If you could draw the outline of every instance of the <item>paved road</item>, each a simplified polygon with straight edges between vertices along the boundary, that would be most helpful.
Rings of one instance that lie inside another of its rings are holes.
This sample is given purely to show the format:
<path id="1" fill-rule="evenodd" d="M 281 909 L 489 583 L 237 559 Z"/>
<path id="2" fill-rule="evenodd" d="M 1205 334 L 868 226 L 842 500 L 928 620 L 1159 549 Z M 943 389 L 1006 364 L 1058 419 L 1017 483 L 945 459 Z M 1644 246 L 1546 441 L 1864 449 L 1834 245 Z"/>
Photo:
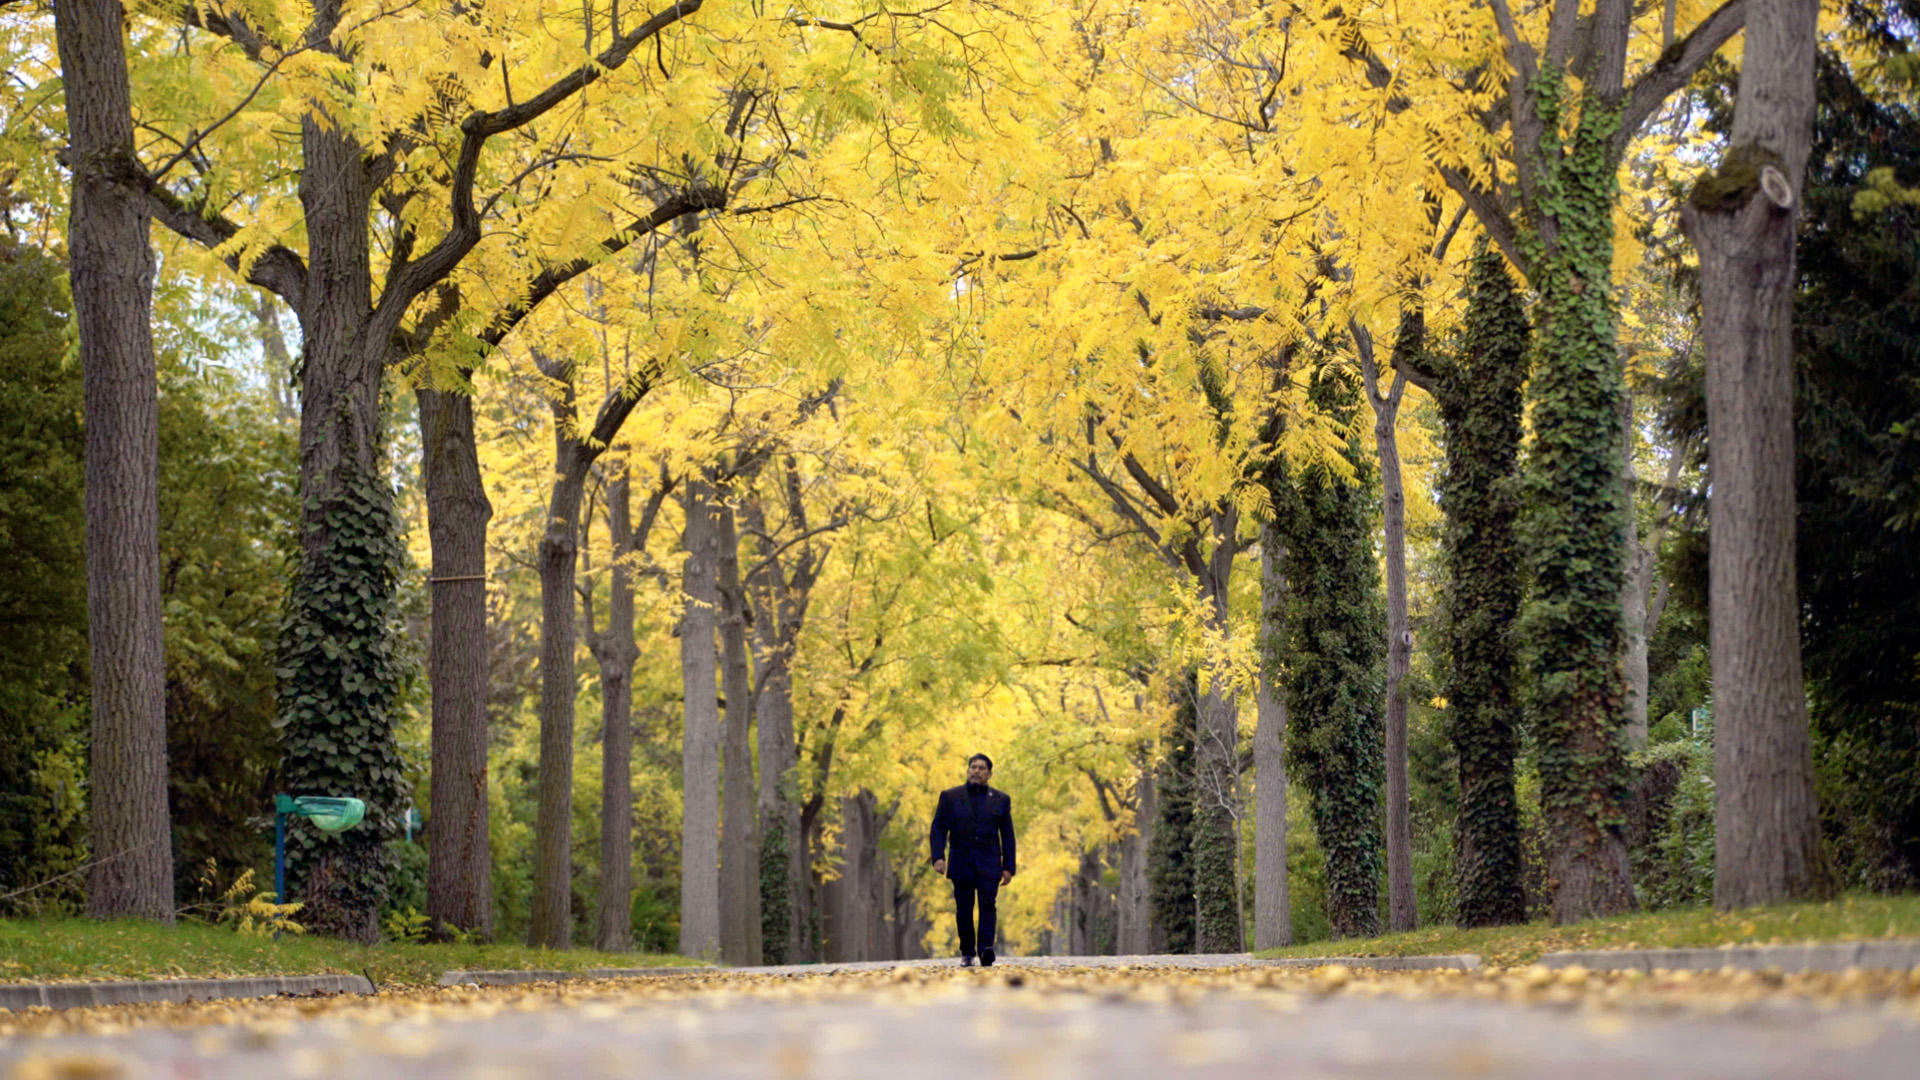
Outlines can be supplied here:
<path id="1" fill-rule="evenodd" d="M 1096 1080 L 1172 1077 L 1550 1077 L 1555 1078 L 1914 1077 L 1920 1074 L 1920 990 L 1898 976 L 1861 995 L 1859 980 L 1780 988 L 1751 981 L 1683 984 L 1448 972 L 1394 976 L 1216 967 L 1210 970 L 1023 968 L 1014 963 L 986 972 L 923 968 L 793 976 L 671 976 L 617 983 L 425 992 L 369 999 L 109 1010 L 59 1021 L 66 1028 L 107 1027 L 95 1033 L 0 1037 L 0 1076 L 10 1080 L 373 1080 L 456 1077 L 484 1080 L 592 1080 L 596 1078 L 751 1078 L 842 1080 Z"/>

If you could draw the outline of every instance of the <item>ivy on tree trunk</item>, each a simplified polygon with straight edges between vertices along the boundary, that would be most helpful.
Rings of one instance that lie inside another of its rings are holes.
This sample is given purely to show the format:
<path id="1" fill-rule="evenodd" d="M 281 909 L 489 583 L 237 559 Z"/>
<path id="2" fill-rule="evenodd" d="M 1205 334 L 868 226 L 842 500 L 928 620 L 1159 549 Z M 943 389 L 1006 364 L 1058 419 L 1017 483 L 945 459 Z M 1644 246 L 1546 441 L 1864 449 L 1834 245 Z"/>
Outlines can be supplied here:
<path id="1" fill-rule="evenodd" d="M 1326 856 L 1329 918 L 1335 937 L 1371 936 L 1380 932 L 1379 886 L 1383 870 L 1384 674 L 1383 608 L 1373 532 L 1376 507 L 1373 470 L 1357 438 L 1349 434 L 1343 453 L 1355 473 L 1349 482 L 1327 473 L 1296 475 L 1285 467 L 1272 470 L 1270 484 L 1278 533 L 1285 543 L 1282 566 L 1288 585 L 1284 642 L 1288 661 L 1286 687 L 1287 756 L 1293 774 L 1307 790 L 1316 835 Z M 1353 373 L 1329 368 L 1314 377 L 1308 401 L 1350 432 L 1361 395 Z"/>
<path id="2" fill-rule="evenodd" d="M 1448 730 L 1457 759 L 1461 803 L 1455 825 L 1456 923 L 1464 928 L 1525 922 L 1520 826 L 1514 773 L 1520 718 L 1514 687 L 1517 676 L 1514 630 L 1525 589 L 1515 530 L 1518 509 L 1517 470 L 1522 431 L 1522 392 L 1526 377 L 1529 332 L 1524 305 L 1500 253 L 1482 250 L 1473 259 L 1469 280 L 1469 303 L 1456 360 L 1440 363 L 1433 380 L 1445 430 L 1446 471 L 1441 486 L 1444 561 L 1447 567 L 1444 638 Z"/>
<path id="3" fill-rule="evenodd" d="M 276 725 L 284 731 L 284 785 L 290 795 L 347 796 L 366 801 L 366 818 L 354 828 L 329 837 L 298 818 L 288 824 L 287 851 L 290 895 L 305 905 L 299 920 L 313 931 L 365 943 L 379 940 L 377 917 L 394 866 L 390 850 L 408 795 L 403 763 L 393 733 L 393 719 L 407 670 L 398 649 L 397 579 L 403 556 L 391 491 L 376 476 L 337 475 L 330 495 L 309 501 L 308 544 L 292 589 L 282 638 L 280 712 Z"/>
<path id="4" fill-rule="evenodd" d="M 1195 952 L 1196 930 L 1193 853 L 1198 691 L 1193 673 L 1188 672 L 1175 692 L 1175 714 L 1166 739 L 1168 749 L 1157 778 L 1158 813 L 1148 857 L 1148 870 L 1151 919 L 1167 953 L 1182 954 Z"/>
<path id="5" fill-rule="evenodd" d="M 1539 117 L 1544 131 L 1537 182 L 1538 216 L 1550 217 L 1558 229 L 1555 243 L 1533 260 L 1540 315 L 1531 396 L 1534 433 L 1527 483 L 1525 530 L 1535 587 L 1522 622 L 1530 669 L 1536 673 L 1530 703 L 1538 738 L 1553 920 L 1561 924 L 1635 909 L 1623 830 L 1628 787 L 1623 737 L 1624 707 L 1622 584 L 1626 568 L 1626 505 L 1620 477 L 1625 371 L 1616 347 L 1615 304 L 1611 275 L 1617 167 L 1609 148 L 1621 114 L 1599 95 L 1584 95 L 1570 142 L 1563 150 L 1559 133 L 1567 110 L 1565 79 L 1548 77 L 1537 85 Z"/>

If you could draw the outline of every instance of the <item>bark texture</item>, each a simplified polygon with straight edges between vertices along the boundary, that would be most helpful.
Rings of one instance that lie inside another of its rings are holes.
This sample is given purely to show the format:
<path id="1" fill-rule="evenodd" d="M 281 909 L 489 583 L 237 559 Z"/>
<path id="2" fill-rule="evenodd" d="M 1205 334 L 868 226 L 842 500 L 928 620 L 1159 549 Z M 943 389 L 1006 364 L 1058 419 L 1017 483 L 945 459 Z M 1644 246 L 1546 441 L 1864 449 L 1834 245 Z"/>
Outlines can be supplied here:
<path id="1" fill-rule="evenodd" d="M 760 766 L 757 803 L 761 843 L 760 884 L 762 959 L 769 963 L 790 962 L 808 954 L 811 941 L 809 873 L 797 794 L 798 750 L 795 731 L 791 664 L 816 581 L 830 548 L 813 540 L 797 462 L 790 457 L 784 464 L 783 487 L 787 509 L 787 529 L 797 541 L 790 549 L 775 543 L 762 502 L 751 495 L 743 504 L 746 528 L 760 554 L 744 580 L 753 620 L 751 630 L 757 680 L 753 695 Z"/>
<path id="2" fill-rule="evenodd" d="M 680 954 L 712 958 L 720 953 L 720 759 L 721 723 L 718 698 L 716 637 L 720 600 L 718 587 L 719 529 L 712 505 L 713 489 L 704 478 L 694 477 L 686 482 L 683 590 L 684 612 L 681 625 L 681 661 L 684 707 L 683 738 L 683 801 Z"/>
<path id="3" fill-rule="evenodd" d="M 1238 953 L 1245 949 L 1239 885 L 1238 702 L 1226 689 L 1226 673 L 1210 664 L 1204 677 L 1206 688 L 1198 700 L 1196 763 L 1191 856 L 1195 902 L 1195 951 L 1201 953 Z M 1223 642 L 1229 637 L 1228 591 L 1237 549 L 1238 513 L 1229 506 L 1211 514 L 1213 547 L 1207 558 L 1194 573 L 1208 614 L 1207 632 Z"/>
<path id="4" fill-rule="evenodd" d="M 1287 782 L 1284 745 L 1286 722 L 1284 691 L 1276 664 L 1264 663 L 1256 693 L 1256 727 L 1253 750 L 1256 800 L 1254 949 L 1263 950 L 1292 944 L 1287 854 Z M 1270 524 L 1263 527 L 1261 538 L 1261 603 L 1263 636 L 1284 635 L 1286 581 L 1280 563 L 1283 540 Z M 1276 658 L 1280 651 L 1268 645 L 1261 649 L 1262 658 Z"/>
<path id="5" fill-rule="evenodd" d="M 1121 840 L 1119 847 L 1119 883 L 1116 900 L 1116 949 L 1121 955 L 1147 955 L 1155 952 L 1151 930 L 1151 902 L 1148 875 L 1148 857 L 1157 811 L 1153 774 L 1144 761 L 1140 762 L 1133 800 L 1133 830 Z"/>
<path id="6" fill-rule="evenodd" d="M 1404 365 L 1396 363 L 1390 386 L 1383 392 L 1370 338 L 1357 332 L 1355 338 L 1367 397 L 1375 419 L 1374 434 L 1381 478 L 1387 629 L 1385 702 L 1386 846 L 1390 930 L 1400 932 L 1414 929 L 1418 920 L 1411 861 L 1410 791 L 1407 751 L 1407 697 L 1405 682 L 1410 668 L 1412 644 L 1407 595 L 1405 493 L 1397 439 L 1397 416 L 1407 383 Z M 1395 357 L 1420 352 L 1424 342 L 1424 317 L 1416 308 L 1403 315 L 1395 345 Z"/>
<path id="7" fill-rule="evenodd" d="M 163 650 L 158 537 L 158 390 L 150 323 L 154 267 L 144 202 L 123 184 L 137 169 L 121 4 L 116 0 L 61 0 L 53 12 L 65 91 L 73 187 L 68 230 L 70 271 L 84 387 L 86 545 L 92 728 L 89 770 L 92 851 L 97 860 L 88 881 L 88 912 L 98 918 L 131 916 L 173 922 L 174 890 L 168 802 Z"/>
<path id="8" fill-rule="evenodd" d="M 432 707 L 427 916 L 437 937 L 456 931 L 477 931 L 489 941 L 493 934 L 492 887 L 488 821 L 488 726 L 486 708 L 488 682 L 486 535 L 492 511 L 478 467 L 471 395 L 422 387 L 417 392 L 432 561 L 430 578 L 431 620 L 428 667 Z"/>
<path id="9" fill-rule="evenodd" d="M 1711 659 L 1714 674 L 1716 831 L 1714 904 L 1722 910 L 1784 901 L 1825 891 L 1800 651 L 1796 580 L 1792 320 L 1795 283 L 1795 219 L 1801 204 L 1814 110 L 1818 0 L 1755 0 L 1749 23 L 1729 150 L 1717 171 L 1695 185 L 1684 219 L 1700 258 L 1709 442 Z"/>
<path id="10" fill-rule="evenodd" d="M 665 475 L 647 502 L 637 531 L 631 519 L 631 478 L 624 465 L 611 476 L 606 488 L 611 564 L 606 626 L 595 628 L 591 587 L 583 593 L 583 619 L 592 653 L 598 663 L 602 697 L 602 780 L 600 852 L 601 877 L 595 922 L 595 949 L 612 952 L 629 951 L 632 946 L 632 841 L 633 807 L 631 776 L 633 746 L 632 673 L 639 654 L 636 640 L 632 559 L 644 546 L 669 487 Z"/>
<path id="11" fill-rule="evenodd" d="M 534 351 L 535 362 L 553 386 L 554 472 L 548 499 L 546 525 L 538 545 L 537 560 L 542 592 L 540 735 L 534 881 L 528 944 L 558 949 L 571 947 L 573 929 L 571 853 L 574 704 L 577 691 L 575 598 L 581 510 L 588 471 L 618 433 L 639 397 L 612 391 L 598 411 L 591 431 L 580 431 L 574 375 L 567 363 Z"/>
<path id="12" fill-rule="evenodd" d="M 720 597 L 720 634 L 722 650 L 722 684 L 725 701 L 722 750 L 721 897 L 721 955 L 728 964 L 749 966 L 761 963 L 762 949 L 759 878 L 760 858 L 755 816 L 757 798 L 752 759 L 751 726 L 753 709 L 747 643 L 747 609 L 739 571 L 739 546 L 734 511 L 729 501 L 723 499 L 717 503 L 718 547 L 717 581 Z"/>

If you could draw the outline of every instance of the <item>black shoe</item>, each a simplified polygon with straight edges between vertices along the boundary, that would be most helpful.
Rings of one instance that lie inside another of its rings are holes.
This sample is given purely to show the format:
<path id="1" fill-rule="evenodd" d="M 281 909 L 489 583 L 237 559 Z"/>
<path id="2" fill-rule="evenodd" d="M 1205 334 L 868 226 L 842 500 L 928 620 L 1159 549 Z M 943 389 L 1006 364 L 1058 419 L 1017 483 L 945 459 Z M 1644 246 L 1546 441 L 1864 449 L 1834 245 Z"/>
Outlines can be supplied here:
<path id="1" fill-rule="evenodd" d="M 970 955 L 963 955 L 960 959 L 960 966 L 966 968 L 974 966 L 975 958 Z"/>
<path id="2" fill-rule="evenodd" d="M 995 951 L 990 947 L 986 947 L 981 949 L 980 958 L 981 966 L 986 967 L 990 967 L 994 965 L 995 961 Z"/>

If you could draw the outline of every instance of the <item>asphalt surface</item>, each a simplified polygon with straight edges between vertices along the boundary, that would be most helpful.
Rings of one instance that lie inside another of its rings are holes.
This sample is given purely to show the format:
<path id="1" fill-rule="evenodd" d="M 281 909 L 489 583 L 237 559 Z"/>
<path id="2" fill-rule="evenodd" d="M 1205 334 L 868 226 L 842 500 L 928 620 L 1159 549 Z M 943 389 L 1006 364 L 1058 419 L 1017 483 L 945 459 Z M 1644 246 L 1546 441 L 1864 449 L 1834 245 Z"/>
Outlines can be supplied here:
<path id="1" fill-rule="evenodd" d="M 1561 1078 L 1918 1077 L 1920 1062 L 1920 974 L 1756 982 L 1751 973 L 1701 981 L 1546 973 L 1296 971 L 1213 964 L 1205 969 L 1136 963 L 1098 968 L 1004 962 L 987 973 L 921 965 L 827 974 L 692 975 L 516 988 L 458 988 L 391 995 L 190 1006 L 148 1006 L 12 1017 L 12 1035 L 0 1035 L 0 1076 L 10 1080 L 218 1080 L 473 1077 L 482 1080 L 588 1080 L 605 1077 L 933 1080 L 1206 1077 L 1546 1077 Z"/>

